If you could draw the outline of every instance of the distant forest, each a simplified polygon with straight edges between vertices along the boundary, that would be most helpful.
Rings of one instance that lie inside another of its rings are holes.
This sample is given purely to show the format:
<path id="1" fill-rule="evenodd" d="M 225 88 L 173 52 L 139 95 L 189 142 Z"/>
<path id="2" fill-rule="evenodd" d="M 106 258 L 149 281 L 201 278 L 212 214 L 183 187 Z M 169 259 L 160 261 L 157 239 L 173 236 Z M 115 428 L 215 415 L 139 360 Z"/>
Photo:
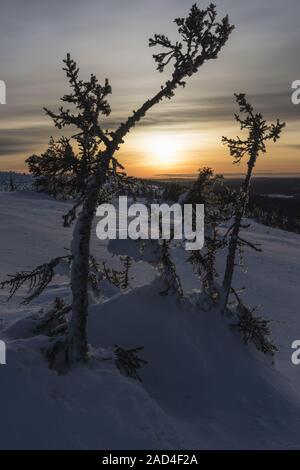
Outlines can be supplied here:
<path id="1" fill-rule="evenodd" d="M 300 233 L 300 177 L 257 177 L 252 179 L 248 207 L 247 216 L 256 220 L 268 226 L 274 227 L 289 231 L 296 233 Z M 165 191 L 171 199 L 172 194 L 179 194 L 183 188 L 190 189 L 193 179 L 178 179 L 159 181 L 155 180 L 155 184 L 161 184 L 169 189 Z M 233 190 L 236 190 L 241 186 L 241 178 L 225 178 L 226 185 Z"/>
<path id="2" fill-rule="evenodd" d="M 248 208 L 248 216 L 255 219 L 268 226 L 275 227 L 300 234 L 300 178 L 287 177 L 285 178 L 265 178 L 261 177 L 252 180 L 251 191 Z M 228 184 L 235 189 L 238 187 L 239 183 L 237 180 L 229 180 Z"/>

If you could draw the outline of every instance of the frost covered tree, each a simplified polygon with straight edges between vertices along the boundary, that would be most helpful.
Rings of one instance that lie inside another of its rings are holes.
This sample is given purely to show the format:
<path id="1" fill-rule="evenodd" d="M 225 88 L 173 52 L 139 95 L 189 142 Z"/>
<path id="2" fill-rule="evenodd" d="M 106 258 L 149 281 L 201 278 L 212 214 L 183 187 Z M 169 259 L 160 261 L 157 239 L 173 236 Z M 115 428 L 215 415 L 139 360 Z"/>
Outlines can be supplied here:
<path id="1" fill-rule="evenodd" d="M 159 295 L 164 296 L 168 295 L 170 291 L 178 300 L 183 297 L 183 290 L 181 282 L 179 277 L 176 271 L 176 267 L 174 263 L 171 258 L 170 251 L 170 244 L 167 240 L 163 239 L 160 248 L 160 253 L 159 268 L 161 272 L 160 279 L 162 289 L 159 293 Z"/>
<path id="2" fill-rule="evenodd" d="M 91 226 L 101 192 L 110 178 L 117 170 L 119 165 L 114 155 L 130 131 L 146 114 L 154 106 L 163 100 L 172 98 L 176 89 L 180 86 L 184 87 L 186 79 L 196 73 L 205 62 L 217 58 L 220 51 L 226 43 L 233 29 L 227 15 L 218 22 L 216 7 L 212 4 L 202 11 L 194 3 L 187 17 L 175 19 L 180 40 L 173 42 L 163 34 L 156 34 L 149 41 L 149 47 L 161 47 L 160 51 L 153 55 L 158 70 L 162 73 L 167 66 L 171 66 L 170 76 L 153 96 L 147 100 L 113 131 L 104 131 L 101 119 L 109 115 L 110 109 L 107 99 L 112 90 L 107 79 L 101 86 L 93 74 L 87 82 L 80 79 L 76 62 L 68 54 L 64 67 L 71 89 L 70 93 L 61 98 L 67 107 L 61 106 L 57 113 L 45 110 L 59 129 L 68 126 L 76 127 L 77 131 L 73 137 L 77 142 L 79 150 L 78 155 L 69 154 L 68 142 L 64 140 L 55 145 L 61 146 L 56 151 L 50 148 L 42 158 L 34 156 L 29 163 L 41 167 L 43 158 L 48 159 L 47 168 L 40 172 L 40 176 L 46 175 L 49 166 L 54 165 L 56 174 L 65 175 L 71 167 L 70 175 L 65 181 L 69 188 L 76 188 L 78 194 L 73 208 L 64 220 L 69 224 L 76 219 L 73 239 L 71 244 L 72 260 L 71 274 L 72 312 L 66 339 L 58 345 L 56 352 L 62 354 L 69 364 L 79 361 L 85 361 L 88 357 L 88 346 L 86 333 L 88 301 L 88 282 Z"/>
<path id="3" fill-rule="evenodd" d="M 204 248 L 200 251 L 192 251 L 188 259 L 192 265 L 195 272 L 202 282 L 202 289 L 213 302 L 219 301 L 219 290 L 215 280 L 219 275 L 216 268 L 216 262 L 217 252 L 226 247 L 226 239 L 220 234 L 220 225 L 226 221 L 232 216 L 234 195 L 224 183 L 224 178 L 220 175 L 215 175 L 211 168 L 204 167 L 200 170 L 197 178 L 191 190 L 185 200 L 186 203 L 193 204 L 203 204 L 205 216 L 204 239 Z"/>
<path id="4" fill-rule="evenodd" d="M 63 137 L 56 141 L 51 136 L 47 150 L 40 155 L 31 155 L 26 161 L 30 172 L 34 177 L 34 186 L 36 190 L 48 193 L 54 196 L 67 197 L 74 196 L 80 192 L 80 179 L 76 176 L 79 175 L 80 159 L 80 151 L 77 156 L 71 144 L 70 139 Z"/>
<path id="5" fill-rule="evenodd" d="M 248 133 L 247 139 L 243 139 L 239 137 L 232 139 L 225 137 L 222 138 L 223 143 L 227 145 L 235 164 L 239 164 L 243 158 L 248 158 L 246 175 L 239 192 L 238 199 L 235 211 L 234 221 L 228 232 L 229 238 L 229 245 L 225 271 L 223 282 L 223 289 L 222 308 L 224 312 L 227 306 L 229 297 L 232 287 L 232 282 L 238 248 L 242 245 L 254 246 L 245 240 L 241 238 L 240 233 L 242 226 L 242 222 L 248 203 L 250 185 L 254 167 L 260 154 L 266 152 L 266 142 L 271 141 L 275 142 L 280 138 L 281 132 L 285 124 L 277 119 L 276 123 L 267 124 L 261 113 L 255 113 L 253 107 L 247 100 L 245 94 L 235 94 L 236 101 L 239 107 L 240 115 L 236 114 L 235 119 L 240 125 L 241 130 L 246 130 Z"/>

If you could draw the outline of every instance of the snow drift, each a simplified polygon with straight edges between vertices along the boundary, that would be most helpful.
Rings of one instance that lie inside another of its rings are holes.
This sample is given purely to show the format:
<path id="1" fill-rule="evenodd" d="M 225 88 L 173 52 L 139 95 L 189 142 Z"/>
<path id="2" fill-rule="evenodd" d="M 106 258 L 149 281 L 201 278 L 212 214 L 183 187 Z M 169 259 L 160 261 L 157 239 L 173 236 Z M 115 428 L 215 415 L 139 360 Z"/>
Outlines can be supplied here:
<path id="1" fill-rule="evenodd" d="M 68 294 L 68 281 L 62 273 L 38 301 L 28 306 L 19 306 L 20 296 L 7 305 L 5 293 L 0 291 L 2 326 L 0 337 L 7 343 L 7 364 L 1 367 L 1 420 L 4 425 L 1 432 L 0 447 L 6 449 L 218 449 L 264 448 L 290 449 L 299 448 L 300 419 L 298 377 L 290 363 L 289 349 L 291 331 L 296 332 L 297 322 L 296 311 L 290 308 L 296 300 L 297 289 L 293 290 L 291 279 L 299 273 L 296 254 L 300 244 L 298 236 L 253 224 L 249 236 L 263 242 L 265 250 L 258 261 L 253 254 L 249 265 L 261 263 L 257 276 L 244 274 L 240 281 L 249 285 L 248 295 L 265 297 L 269 311 L 277 321 L 274 339 L 281 348 L 273 366 L 269 359 L 244 345 L 238 335 L 216 309 L 204 311 L 198 307 L 199 294 L 191 291 L 180 303 L 171 296 L 159 296 L 160 282 L 149 265 L 137 260 L 133 270 L 135 278 L 132 289 L 125 293 L 112 290 L 101 302 L 90 306 L 88 332 L 92 350 L 92 359 L 89 366 L 76 368 L 64 377 L 49 369 L 40 351 L 50 341 L 44 336 L 31 336 L 32 314 L 37 313 L 57 296 L 66 298 Z M 33 194 L 24 197 L 20 194 L 0 194 L 0 215 L 5 222 L 1 231 L 1 276 L 20 268 L 34 267 L 68 244 L 69 231 L 57 230 L 60 215 L 65 211 L 66 204 Z M 111 348 L 116 344 L 128 348 L 144 346 L 140 355 L 149 362 L 141 370 L 142 384 L 122 375 L 114 364 Z M 196 285 L 183 257 L 183 250 L 174 254 L 185 284 Z M 94 241 L 94 255 L 115 264 L 105 244 Z M 271 300 L 278 271 L 282 280 L 281 303 L 279 307 Z M 281 318 L 282 304 L 287 306 Z M 291 272 L 289 261 L 294 264 Z"/>

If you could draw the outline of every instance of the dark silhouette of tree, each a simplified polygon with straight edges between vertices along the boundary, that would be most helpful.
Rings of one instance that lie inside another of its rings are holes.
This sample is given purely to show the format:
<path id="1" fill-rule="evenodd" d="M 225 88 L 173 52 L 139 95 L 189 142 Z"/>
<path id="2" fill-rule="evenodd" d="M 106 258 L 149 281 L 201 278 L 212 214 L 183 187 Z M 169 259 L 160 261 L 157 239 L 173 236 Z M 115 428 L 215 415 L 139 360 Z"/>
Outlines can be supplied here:
<path id="1" fill-rule="evenodd" d="M 30 173 L 34 176 L 34 186 L 36 190 L 48 193 L 56 197 L 58 195 L 65 197 L 74 196 L 80 192 L 81 188 L 79 176 L 80 160 L 73 149 L 69 139 L 63 137 L 56 142 L 51 136 L 49 143 L 48 149 L 39 156 L 35 155 L 30 156 L 26 161 L 28 165 Z"/>
<path id="2" fill-rule="evenodd" d="M 172 183 L 167 183 L 165 189 L 161 198 L 165 201 L 170 201 L 177 202 L 184 189 L 182 185 L 182 184 L 175 182 L 170 182 Z"/>
<path id="3" fill-rule="evenodd" d="M 224 183 L 224 178 L 220 175 L 215 175 L 211 168 L 204 167 L 200 170 L 197 178 L 185 201 L 186 203 L 195 204 L 204 204 L 205 223 L 204 238 L 204 246 L 202 250 L 192 251 L 188 259 L 191 263 L 195 272 L 202 282 L 202 289 L 207 295 L 210 301 L 214 303 L 218 302 L 219 298 L 219 289 L 215 281 L 219 275 L 216 268 L 216 261 L 217 253 L 226 247 L 227 241 L 220 233 L 220 225 L 228 220 L 232 217 L 233 211 L 234 194 Z"/>
<path id="4" fill-rule="evenodd" d="M 235 94 L 236 101 L 239 107 L 239 110 L 245 117 L 236 114 L 235 119 L 240 124 L 241 130 L 246 130 L 249 136 L 244 140 L 239 137 L 232 139 L 225 137 L 222 138 L 223 143 L 227 145 L 235 164 L 239 164 L 244 157 L 248 157 L 247 168 L 247 173 L 240 189 L 236 206 L 234 221 L 227 234 L 230 238 L 225 271 L 223 282 L 223 293 L 222 306 L 224 312 L 226 309 L 232 286 L 232 281 L 236 259 L 237 251 L 240 246 L 246 245 L 251 247 L 257 249 L 255 246 L 240 237 L 240 231 L 247 206 L 249 197 L 249 192 L 252 174 L 259 154 L 266 152 L 266 141 L 276 141 L 280 138 L 281 132 L 285 124 L 277 120 L 275 124 L 267 124 L 261 113 L 255 113 L 253 108 L 246 98 L 245 94 Z"/>
<path id="5" fill-rule="evenodd" d="M 162 241 L 160 253 L 161 253 L 159 264 L 159 268 L 161 272 L 160 279 L 162 289 L 159 293 L 159 295 L 164 296 L 169 295 L 167 294 L 172 293 L 178 300 L 183 297 L 183 290 L 181 282 L 179 277 L 176 271 L 176 267 L 174 263 L 171 258 L 170 251 L 170 244 L 171 243 L 164 239 Z"/>

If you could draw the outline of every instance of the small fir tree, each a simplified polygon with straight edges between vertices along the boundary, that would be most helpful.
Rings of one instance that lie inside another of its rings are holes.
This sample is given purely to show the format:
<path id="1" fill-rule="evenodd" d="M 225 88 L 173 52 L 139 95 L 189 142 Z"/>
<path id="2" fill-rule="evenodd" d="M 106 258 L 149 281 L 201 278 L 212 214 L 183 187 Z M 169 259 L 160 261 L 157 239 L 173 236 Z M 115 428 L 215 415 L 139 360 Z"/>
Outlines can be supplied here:
<path id="1" fill-rule="evenodd" d="M 256 161 L 260 154 L 266 152 L 266 142 L 271 141 L 275 142 L 280 138 L 281 132 L 285 124 L 277 120 L 275 124 L 267 124 L 261 113 L 255 113 L 253 107 L 247 100 L 245 94 L 235 94 L 236 101 L 239 107 L 239 111 L 244 117 L 236 114 L 235 119 L 240 124 L 241 130 L 246 130 L 248 134 L 247 138 L 243 140 L 239 137 L 232 139 L 225 137 L 222 138 L 223 143 L 227 145 L 235 164 L 239 164 L 244 157 L 248 157 L 247 166 L 247 172 L 239 193 L 235 211 L 234 222 L 227 233 L 230 237 L 224 277 L 223 282 L 222 308 L 225 312 L 232 286 L 232 282 L 237 253 L 239 246 L 248 245 L 255 249 L 255 246 L 240 237 L 240 231 L 242 227 L 242 221 L 247 207 L 251 180 Z"/>

